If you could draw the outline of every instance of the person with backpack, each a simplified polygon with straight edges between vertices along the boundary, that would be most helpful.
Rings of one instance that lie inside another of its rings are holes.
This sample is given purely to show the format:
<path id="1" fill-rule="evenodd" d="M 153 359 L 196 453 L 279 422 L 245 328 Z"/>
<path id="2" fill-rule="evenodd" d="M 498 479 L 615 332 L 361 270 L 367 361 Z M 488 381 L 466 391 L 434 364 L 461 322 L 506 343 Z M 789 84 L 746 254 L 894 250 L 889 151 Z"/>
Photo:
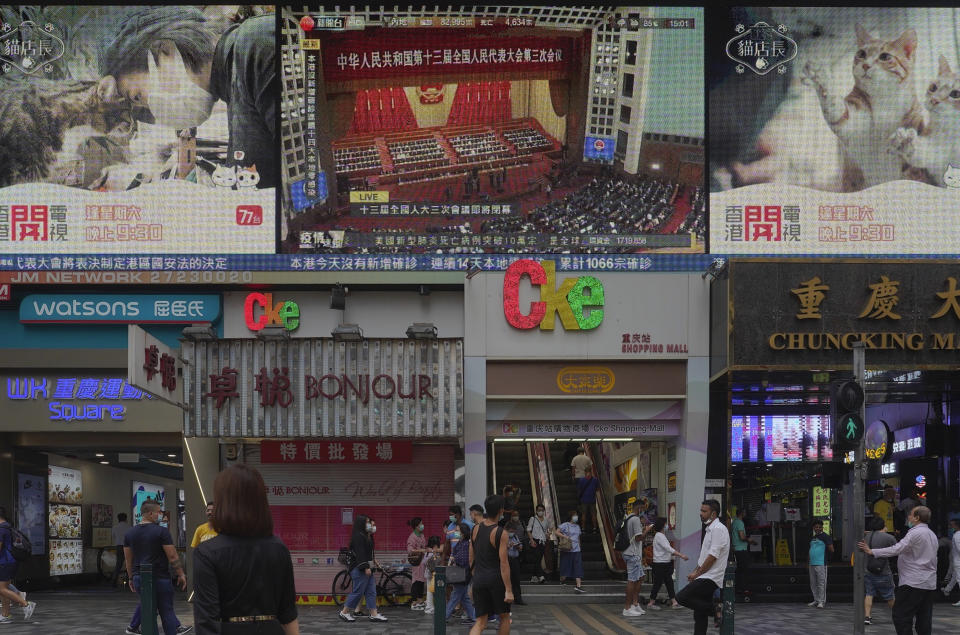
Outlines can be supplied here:
<path id="1" fill-rule="evenodd" d="M 470 528 L 465 522 L 459 525 L 457 541 L 450 549 L 448 566 L 462 567 L 465 571 L 464 583 L 451 583 L 452 591 L 446 606 L 446 620 L 450 619 L 456 606 L 461 605 L 465 614 L 461 621 L 462 625 L 473 625 L 476 619 L 476 613 L 468 590 L 471 581 L 470 558 Z"/>
<path id="2" fill-rule="evenodd" d="M 36 608 L 36 602 L 28 602 L 19 594 L 10 589 L 20 561 L 28 559 L 31 554 L 31 546 L 28 539 L 7 521 L 7 513 L 5 508 L 0 507 L 0 624 L 13 621 L 10 615 L 11 605 L 15 604 L 22 607 L 24 612 L 24 620 L 30 620 Z"/>
<path id="3" fill-rule="evenodd" d="M 868 556 L 864 578 L 865 598 L 864 596 L 865 616 L 864 623 L 868 625 L 872 624 L 871 615 L 871 610 L 874 599 L 886 601 L 891 608 L 894 606 L 895 588 L 889 561 L 887 558 Z M 868 530 L 865 534 L 865 542 L 871 549 L 894 546 L 896 539 L 889 533 L 885 531 L 885 519 L 876 515 L 869 519 Z"/>
<path id="4" fill-rule="evenodd" d="M 632 511 L 621 522 L 616 538 L 614 548 L 621 553 L 627 567 L 627 579 L 625 603 L 622 613 L 623 617 L 638 617 L 646 614 L 639 602 L 640 590 L 644 573 L 642 565 L 643 549 L 643 538 L 646 533 L 640 513 L 641 502 L 633 496 L 628 502 L 628 508 Z"/>

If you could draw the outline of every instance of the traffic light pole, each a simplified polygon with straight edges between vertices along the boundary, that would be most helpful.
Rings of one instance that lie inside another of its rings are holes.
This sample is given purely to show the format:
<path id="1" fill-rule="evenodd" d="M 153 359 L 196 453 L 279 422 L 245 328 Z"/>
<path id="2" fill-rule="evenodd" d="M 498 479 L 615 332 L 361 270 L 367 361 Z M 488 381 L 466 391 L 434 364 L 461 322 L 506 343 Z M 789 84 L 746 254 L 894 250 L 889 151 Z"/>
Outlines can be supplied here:
<path id="1" fill-rule="evenodd" d="M 854 635 L 863 635 L 865 631 L 864 626 L 865 611 L 864 602 L 864 586 L 865 554 L 855 546 L 864 537 L 865 507 L 865 478 L 866 474 L 865 451 L 865 433 L 855 449 L 853 490 L 854 502 L 853 536 L 844 538 L 853 544 L 854 564 L 853 593 L 854 615 Z M 853 351 L 853 362 L 854 380 L 865 389 L 865 350 L 863 342 L 856 342 Z M 865 391 L 859 414 L 866 423 L 865 407 L 866 403 Z"/>

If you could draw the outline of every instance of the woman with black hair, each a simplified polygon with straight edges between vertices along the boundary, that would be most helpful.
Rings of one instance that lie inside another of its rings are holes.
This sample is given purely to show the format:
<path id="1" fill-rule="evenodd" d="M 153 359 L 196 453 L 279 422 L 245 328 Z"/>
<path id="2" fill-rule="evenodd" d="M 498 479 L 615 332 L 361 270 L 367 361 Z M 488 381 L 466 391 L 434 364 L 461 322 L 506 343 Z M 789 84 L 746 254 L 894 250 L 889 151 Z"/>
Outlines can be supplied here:
<path id="1" fill-rule="evenodd" d="M 351 537 L 350 548 L 355 557 L 355 563 L 350 572 L 352 583 L 352 591 L 347 597 L 343 608 L 338 614 L 343 621 L 350 622 L 357 621 L 352 613 L 359 604 L 361 597 L 365 598 L 365 603 L 370 612 L 369 621 L 384 622 L 388 619 L 377 611 L 376 584 L 373 577 L 373 567 L 379 567 L 375 560 L 374 553 L 374 541 L 373 534 L 376 528 L 369 517 L 361 514 L 356 517 Z"/>
<path id="2" fill-rule="evenodd" d="M 424 556 L 427 550 L 427 541 L 423 534 L 424 526 L 420 517 L 415 517 L 407 523 L 412 527 L 412 532 L 408 538 L 407 543 L 408 560 L 412 566 L 411 610 L 424 610 L 426 606 L 425 598 L 426 566 L 426 560 Z"/>
<path id="3" fill-rule="evenodd" d="M 655 532 L 653 548 L 653 583 L 647 608 L 656 610 L 660 608 L 656 603 L 657 595 L 662 585 L 665 585 L 671 602 L 672 608 L 677 609 L 681 608 L 680 604 L 676 601 L 673 579 L 674 568 L 673 557 L 679 557 L 688 561 L 687 556 L 674 549 L 665 535 L 663 530 L 667 521 L 665 517 L 657 517 L 649 527 Z"/>

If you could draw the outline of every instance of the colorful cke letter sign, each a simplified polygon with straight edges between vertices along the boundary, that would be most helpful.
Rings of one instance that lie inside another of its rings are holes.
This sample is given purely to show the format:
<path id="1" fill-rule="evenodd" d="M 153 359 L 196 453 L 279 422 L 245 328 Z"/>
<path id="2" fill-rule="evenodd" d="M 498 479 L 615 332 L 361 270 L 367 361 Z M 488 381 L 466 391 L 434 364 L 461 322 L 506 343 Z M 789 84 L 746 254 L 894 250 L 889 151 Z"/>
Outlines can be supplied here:
<path id="1" fill-rule="evenodd" d="M 564 330 L 589 330 L 598 327 L 603 322 L 604 288 L 599 280 L 591 276 L 565 279 L 557 288 L 554 261 L 537 262 L 526 258 L 515 262 L 508 267 L 504 277 L 503 298 L 504 314 L 509 324 L 515 328 L 527 330 L 539 326 L 541 330 L 553 330 L 555 313 L 559 313 Z M 519 304 L 519 294 L 520 280 L 527 275 L 532 285 L 540 286 L 540 302 L 531 302 L 528 313 L 522 313 Z"/>

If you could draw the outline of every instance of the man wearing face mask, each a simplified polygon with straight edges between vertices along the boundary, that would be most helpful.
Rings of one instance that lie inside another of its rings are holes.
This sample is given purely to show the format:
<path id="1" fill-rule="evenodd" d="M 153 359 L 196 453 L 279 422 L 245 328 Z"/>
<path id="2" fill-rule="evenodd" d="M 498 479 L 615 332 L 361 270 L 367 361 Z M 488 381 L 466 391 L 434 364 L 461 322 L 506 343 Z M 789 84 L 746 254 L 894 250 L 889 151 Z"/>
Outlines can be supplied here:
<path id="1" fill-rule="evenodd" d="M 132 103 L 141 120 L 183 130 L 198 126 L 208 119 L 217 100 L 226 102 L 228 110 L 228 161 L 238 167 L 256 166 L 259 177 L 258 188 L 276 187 L 278 180 L 276 110 L 279 88 L 276 67 L 275 15 L 256 16 L 224 29 L 210 21 L 196 8 L 179 6 L 137 8 L 120 22 L 101 59 L 100 95 L 116 94 Z"/>
<path id="2" fill-rule="evenodd" d="M 448 508 L 449 516 L 443 527 L 446 539 L 452 549 L 459 539 L 456 535 L 460 524 L 465 523 L 472 529 L 474 523 L 470 520 L 464 518 L 460 506 L 453 505 Z"/>
<path id="3" fill-rule="evenodd" d="M 141 504 L 141 523 L 127 532 L 124 538 L 124 554 L 130 590 L 135 593 L 139 593 L 141 581 L 140 572 L 142 564 L 152 564 L 157 606 L 165 635 L 179 635 L 191 632 L 194 627 L 181 625 L 175 614 L 174 607 L 174 580 L 181 591 L 186 589 L 186 576 L 169 531 L 158 524 L 161 513 L 161 504 L 149 498 Z M 138 604 L 130 624 L 125 631 L 129 635 L 138 635 L 141 631 L 141 606 Z M 175 575 L 171 580 L 171 568 Z M 155 619 L 152 615 L 147 619 Z"/>
<path id="4" fill-rule="evenodd" d="M 706 635 L 709 617 L 715 610 L 713 600 L 714 592 L 722 587 L 725 570 L 729 557 L 730 538 L 728 530 L 720 520 L 720 505 L 718 501 L 710 499 L 701 503 L 700 516 L 705 528 L 697 568 L 687 576 L 689 582 L 676 596 L 678 603 L 694 611 L 695 624 L 694 635 Z"/>

